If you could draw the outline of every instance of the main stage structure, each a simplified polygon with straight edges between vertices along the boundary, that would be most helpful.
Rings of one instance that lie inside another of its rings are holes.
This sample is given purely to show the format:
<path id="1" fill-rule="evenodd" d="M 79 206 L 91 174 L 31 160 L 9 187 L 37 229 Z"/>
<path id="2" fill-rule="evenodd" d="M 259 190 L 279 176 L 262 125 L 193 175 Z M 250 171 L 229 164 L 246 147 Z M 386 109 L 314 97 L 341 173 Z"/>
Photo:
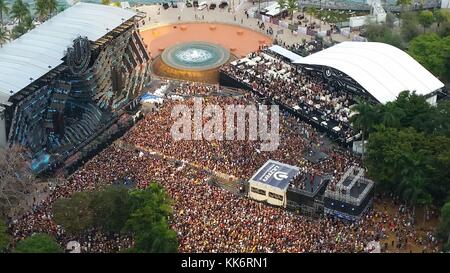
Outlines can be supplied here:
<path id="1" fill-rule="evenodd" d="M 140 36 L 136 23 L 142 16 L 129 10 L 104 5 L 77 3 L 19 38 L 0 48 L 0 146 L 19 145 L 26 147 L 34 158 L 32 168 L 36 171 L 46 168 L 54 162 L 68 157 L 81 146 L 87 143 L 114 121 L 118 119 L 124 109 L 137 104 L 142 90 L 150 74 L 149 68 L 150 58 Z"/>

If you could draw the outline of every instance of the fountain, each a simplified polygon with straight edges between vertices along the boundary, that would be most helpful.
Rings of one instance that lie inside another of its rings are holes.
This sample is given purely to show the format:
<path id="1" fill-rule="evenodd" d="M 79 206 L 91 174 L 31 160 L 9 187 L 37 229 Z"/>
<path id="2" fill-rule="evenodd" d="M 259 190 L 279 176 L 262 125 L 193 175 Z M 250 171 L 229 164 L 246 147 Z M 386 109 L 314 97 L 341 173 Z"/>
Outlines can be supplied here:
<path id="1" fill-rule="evenodd" d="M 230 60 L 230 51 L 219 45 L 205 42 L 188 42 L 169 47 L 164 50 L 160 57 L 155 60 L 153 67 L 154 72 L 161 76 L 180 79 L 205 82 L 214 83 L 218 82 L 219 71 L 218 73 L 218 68 Z"/>

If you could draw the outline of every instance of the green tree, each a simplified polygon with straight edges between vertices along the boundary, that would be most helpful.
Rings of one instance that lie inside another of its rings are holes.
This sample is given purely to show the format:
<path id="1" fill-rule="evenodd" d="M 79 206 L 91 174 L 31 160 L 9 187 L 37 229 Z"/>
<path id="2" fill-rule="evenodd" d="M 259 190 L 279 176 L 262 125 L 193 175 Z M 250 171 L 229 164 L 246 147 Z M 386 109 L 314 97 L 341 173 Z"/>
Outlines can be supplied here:
<path id="1" fill-rule="evenodd" d="M 414 208 L 418 205 L 427 205 L 431 204 L 432 198 L 426 187 L 428 181 L 425 172 L 426 171 L 424 152 L 413 148 L 411 152 L 411 150 L 406 153 L 403 153 L 400 159 L 400 166 L 402 166 L 400 170 L 400 179 L 398 185 L 398 191 L 401 195 L 404 201 Z M 411 135 L 415 138 L 419 138 L 422 137 L 421 133 L 416 135 Z M 404 131 L 400 131 L 400 137 L 404 139 L 407 137 L 402 135 Z M 419 144 L 424 144 L 425 138 L 417 142 Z M 408 133 L 412 132 L 415 133 L 414 131 L 406 131 Z"/>
<path id="2" fill-rule="evenodd" d="M 58 4 L 57 0 L 46 0 L 48 13 L 50 16 L 54 15 L 58 10 Z"/>
<path id="3" fill-rule="evenodd" d="M 104 231 L 117 233 L 122 230 L 131 213 L 131 206 L 129 194 L 127 189 L 123 187 L 113 187 L 111 186 L 94 193 L 93 199 L 91 200 L 90 207 L 93 212 L 93 217 L 94 225 L 99 228 L 104 230 Z"/>
<path id="4" fill-rule="evenodd" d="M 424 10 L 419 13 L 418 18 L 419 23 L 423 26 L 424 30 L 424 31 L 432 25 L 435 19 L 432 12 L 428 10 Z"/>
<path id="5" fill-rule="evenodd" d="M 396 18 L 394 14 L 390 12 L 389 11 L 386 15 L 386 25 L 387 27 L 392 29 L 393 27 L 394 29 L 394 23 Z"/>
<path id="6" fill-rule="evenodd" d="M 429 104 L 426 100 L 425 97 L 417 94 L 415 92 L 403 91 L 398 95 L 396 100 L 392 104 L 397 108 L 403 112 L 403 114 L 400 119 L 401 126 L 406 128 L 407 127 L 412 127 L 419 132 L 430 133 L 434 132 L 437 125 L 435 121 L 437 116 L 435 116 L 436 109 Z M 387 108 L 386 106 L 382 106 L 383 110 Z"/>
<path id="7" fill-rule="evenodd" d="M 434 19 L 438 26 L 438 28 L 439 28 L 441 24 L 450 20 L 450 12 L 447 11 L 442 9 L 436 9 L 433 13 Z"/>
<path id="8" fill-rule="evenodd" d="M 294 18 L 294 12 L 298 11 L 299 10 L 298 1 L 296 0 L 287 0 L 286 4 L 286 8 L 290 14 L 292 21 Z"/>
<path id="9" fill-rule="evenodd" d="M 10 35 L 12 39 L 16 39 L 26 33 L 30 30 L 34 28 L 33 21 L 34 20 L 30 17 L 32 16 L 26 16 L 20 23 L 13 28 Z"/>
<path id="10" fill-rule="evenodd" d="M 438 227 L 441 237 L 446 241 L 445 245 L 448 252 L 450 249 L 450 202 L 447 202 L 441 209 L 439 227 Z"/>
<path id="11" fill-rule="evenodd" d="M 79 234 L 88 229 L 93 227 L 93 212 L 91 209 L 91 201 L 95 195 L 91 192 L 78 192 L 73 195 L 69 198 L 61 198 L 57 200 L 54 204 L 52 209 L 53 213 L 53 218 L 56 223 L 63 226 L 65 230 L 72 234 Z"/>
<path id="12" fill-rule="evenodd" d="M 28 31 L 34 28 L 33 20 L 31 16 L 26 16 L 28 17 L 25 17 L 22 23 L 23 24 L 25 29 L 27 30 L 25 31 Z"/>
<path id="13" fill-rule="evenodd" d="M 392 31 L 392 28 L 389 28 L 386 24 L 382 24 L 370 23 L 365 26 L 364 31 L 364 35 L 369 41 L 376 42 L 380 42 L 389 44 L 399 48 L 403 48 L 403 44 L 400 36 Z"/>
<path id="14" fill-rule="evenodd" d="M 433 32 L 429 34 L 424 34 L 417 37 L 412 40 L 409 47 L 408 52 L 411 56 L 443 81 L 450 82 L 450 36 L 442 38 Z"/>
<path id="15" fill-rule="evenodd" d="M 398 129 L 394 128 L 387 128 L 383 125 L 375 125 L 375 131 L 370 134 L 367 155 L 365 163 L 369 171 L 369 175 L 379 182 L 382 189 L 396 192 L 405 201 L 412 206 L 419 205 L 423 205 L 431 203 L 431 196 L 427 189 L 428 177 L 428 169 L 426 165 L 426 153 L 421 149 L 427 140 L 424 134 L 418 132 L 413 128 Z"/>
<path id="16" fill-rule="evenodd" d="M 63 252 L 61 247 L 55 240 L 54 238 L 46 234 L 34 234 L 32 236 L 18 242 L 14 251 L 16 253 L 59 253 Z"/>
<path id="17" fill-rule="evenodd" d="M 0 0 L 0 26 L 4 25 L 3 24 L 3 17 L 4 15 L 8 15 L 9 11 L 9 8 L 5 0 Z"/>
<path id="18" fill-rule="evenodd" d="M 172 214 L 171 203 L 162 187 L 155 183 L 151 183 L 145 190 L 135 190 L 131 192 L 132 204 L 134 211 L 131 215 L 126 224 L 126 229 L 132 233 L 136 243 L 135 248 L 131 251 L 138 252 L 177 252 L 178 244 L 175 232 L 171 230 L 167 222 L 168 217 Z"/>
<path id="19" fill-rule="evenodd" d="M 410 6 L 412 4 L 412 0 L 397 0 L 397 6 L 401 6 L 401 9 L 402 13 L 406 11 L 406 8 Z"/>
<path id="20" fill-rule="evenodd" d="M 49 14 L 47 6 L 47 0 L 36 0 L 35 3 L 35 15 L 37 16 L 38 20 L 42 22 L 46 20 L 48 18 Z"/>
<path id="21" fill-rule="evenodd" d="M 405 43 L 408 43 L 413 39 L 421 34 L 421 32 L 419 29 L 417 20 L 410 20 L 406 21 L 404 19 L 401 25 L 400 34 L 403 39 Z"/>
<path id="22" fill-rule="evenodd" d="M 362 137 L 363 149 L 362 153 L 364 158 L 364 139 L 372 129 L 376 121 L 377 115 L 375 107 L 366 101 L 367 100 L 357 99 L 357 104 L 352 107 L 351 110 L 354 114 L 350 119 L 351 122 L 354 128 L 362 131 Z"/>
<path id="23" fill-rule="evenodd" d="M 450 138 L 448 137 L 450 134 L 442 133 L 442 135 L 437 135 L 441 132 L 436 132 L 430 135 L 427 135 L 427 141 L 422 144 L 422 150 L 426 152 L 425 165 L 426 176 L 429 177 L 430 181 L 426 186 L 427 190 L 433 198 L 433 203 L 438 207 L 442 206 L 445 203 L 446 199 L 450 193 L 450 168 L 447 167 L 450 166 Z M 449 123 L 448 118 L 446 123 Z"/>
<path id="24" fill-rule="evenodd" d="M 24 24 L 22 23 L 17 24 L 19 25 L 14 26 L 11 32 L 10 36 L 13 40 L 18 38 L 27 32 L 28 30 Z"/>
<path id="25" fill-rule="evenodd" d="M 404 115 L 404 112 L 393 103 L 392 102 L 388 102 L 383 108 L 382 113 L 382 124 L 387 127 L 395 128 L 399 128 L 400 126 L 400 122 Z"/>
<path id="26" fill-rule="evenodd" d="M 367 24 L 364 28 L 364 35 L 369 41 L 373 41 L 376 42 L 381 41 L 386 34 L 389 30 L 384 24 L 380 24 L 370 23 L 371 24 Z"/>
<path id="27" fill-rule="evenodd" d="M 352 116 L 353 126 L 357 128 L 368 128 L 368 138 L 367 153 L 364 163 L 368 170 L 368 176 L 379 182 L 377 186 L 379 190 L 395 193 L 412 208 L 414 213 L 416 206 L 433 206 L 440 207 L 450 200 L 450 160 L 450 101 L 438 102 L 436 107 L 429 105 L 424 96 L 418 95 L 414 92 L 404 91 L 399 94 L 396 100 L 382 105 L 376 105 L 372 111 L 366 109 L 371 107 L 358 105 L 359 109 L 358 116 Z M 443 206 L 439 231 L 441 238 L 448 240 L 449 234 L 447 216 Z M 366 116 L 364 121 L 362 116 Z"/>
<path id="28" fill-rule="evenodd" d="M 18 20 L 19 24 L 28 16 L 30 16 L 29 4 L 27 3 L 25 3 L 21 0 L 15 0 L 15 1 L 12 6 L 10 13 L 12 18 Z"/>
<path id="29" fill-rule="evenodd" d="M 315 16 L 316 12 L 317 14 L 317 9 L 313 7 L 307 7 L 306 10 L 306 14 L 307 12 L 310 16 L 309 22 L 311 23 L 312 21 L 312 17 Z"/>
<path id="30" fill-rule="evenodd" d="M 132 216 L 127 224 L 128 225 L 132 224 L 133 227 L 137 230 L 146 229 L 139 221 L 133 221 L 134 218 L 139 215 L 139 209 L 145 209 L 151 212 L 152 217 L 147 220 L 156 222 L 158 220 L 162 218 L 166 218 L 170 216 L 172 212 L 171 206 L 171 202 L 166 195 L 165 190 L 161 186 L 154 182 L 153 182 L 144 190 L 134 190 L 130 192 L 131 201 L 131 205 L 133 212 Z"/>
<path id="31" fill-rule="evenodd" d="M 124 232 L 131 235 L 136 243 L 134 248 L 124 252 L 176 252 L 178 247 L 177 237 L 174 231 L 170 229 L 167 220 L 172 213 L 171 201 L 167 196 L 163 188 L 156 183 L 152 183 L 144 190 L 137 189 L 130 191 L 122 187 L 109 186 L 103 189 L 92 192 L 85 192 L 75 193 L 72 197 L 68 198 L 59 199 L 54 203 L 53 208 L 54 221 L 62 226 L 70 233 L 77 235 L 93 227 L 96 227 L 106 232 Z"/>
<path id="32" fill-rule="evenodd" d="M 277 4 L 279 5 L 280 11 L 281 11 L 286 8 L 287 4 L 286 0 L 277 0 Z"/>
<path id="33" fill-rule="evenodd" d="M 110 5 L 112 1 L 110 0 L 102 0 L 101 3 L 101 4 L 106 5 Z"/>
<path id="34" fill-rule="evenodd" d="M 7 248 L 9 245 L 10 241 L 10 237 L 7 232 L 7 228 L 5 223 L 0 217 L 0 253 L 4 252 Z"/>
<path id="35" fill-rule="evenodd" d="M 9 39 L 9 34 L 7 30 L 2 26 L 0 26 L 0 49 Z"/>

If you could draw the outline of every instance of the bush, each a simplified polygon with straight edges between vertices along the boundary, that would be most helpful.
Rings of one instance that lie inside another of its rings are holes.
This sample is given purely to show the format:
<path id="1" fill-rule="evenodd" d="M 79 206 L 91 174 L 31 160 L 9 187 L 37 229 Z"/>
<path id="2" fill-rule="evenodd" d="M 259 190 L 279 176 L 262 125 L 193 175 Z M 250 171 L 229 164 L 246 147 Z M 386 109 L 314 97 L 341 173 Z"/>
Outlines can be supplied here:
<path id="1" fill-rule="evenodd" d="M 18 242 L 16 247 L 14 251 L 16 253 L 59 253 L 63 252 L 60 246 L 55 240 L 54 238 L 46 234 L 35 234 L 30 237 Z"/>

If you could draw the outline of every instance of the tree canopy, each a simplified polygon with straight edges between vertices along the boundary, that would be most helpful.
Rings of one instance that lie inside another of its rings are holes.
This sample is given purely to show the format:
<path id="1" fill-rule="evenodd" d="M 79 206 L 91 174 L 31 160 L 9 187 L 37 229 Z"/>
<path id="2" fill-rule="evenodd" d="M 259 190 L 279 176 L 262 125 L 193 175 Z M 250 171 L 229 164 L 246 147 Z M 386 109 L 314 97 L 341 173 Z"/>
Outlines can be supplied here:
<path id="1" fill-rule="evenodd" d="M 450 82 L 450 36 L 440 37 L 434 33 L 430 33 L 421 35 L 413 39 L 410 43 L 408 51 L 409 54 L 426 68 L 431 71 L 434 75 L 438 76 L 441 80 L 446 82 Z"/>
<path id="2" fill-rule="evenodd" d="M 0 48 L 7 42 L 9 38 L 9 34 L 7 30 L 2 26 L 0 24 Z"/>
<path id="3" fill-rule="evenodd" d="M 10 10 L 10 9 L 7 4 L 6 1 L 7 0 L 0 0 L 0 25 L 3 25 L 3 16 L 8 15 L 8 14 Z"/>
<path id="4" fill-rule="evenodd" d="M 131 232 L 134 236 L 136 243 L 135 252 L 164 252 L 177 252 L 178 244 L 175 231 L 171 230 L 167 222 L 168 217 L 172 214 L 171 203 L 168 199 L 163 188 L 155 183 L 151 183 L 147 189 L 143 190 L 136 190 L 131 192 L 131 200 L 133 208 L 133 212 L 127 222 L 125 229 Z"/>
<path id="5" fill-rule="evenodd" d="M 56 242 L 54 238 L 47 234 L 35 234 L 27 238 L 18 242 L 13 252 L 18 253 L 59 253 L 63 252 L 61 246 Z"/>
<path id="6" fill-rule="evenodd" d="M 123 187 L 108 187 L 103 190 L 94 193 L 92 200 L 90 202 L 90 208 L 92 211 L 93 221 L 93 225 L 98 228 L 110 232 L 119 233 L 123 228 L 131 212 L 131 205 L 130 196 L 127 189 Z"/>
<path id="7" fill-rule="evenodd" d="M 9 215 L 14 212 L 19 213 L 24 209 L 23 202 L 30 191 L 34 190 L 35 184 L 35 179 L 29 168 L 29 159 L 22 148 L 16 146 L 9 148 L 0 148 L 0 217 L 2 216 Z"/>
<path id="8" fill-rule="evenodd" d="M 450 199 L 441 209 L 440 219 L 439 230 L 439 236 L 445 240 L 444 248 L 446 251 L 450 251 Z"/>
<path id="9" fill-rule="evenodd" d="M 5 223 L 3 219 L 1 217 L 0 220 L 0 253 L 2 253 L 8 246 L 10 242 L 10 237 L 7 232 L 7 228 Z"/>
<path id="10" fill-rule="evenodd" d="M 369 140 L 365 161 L 369 176 L 379 183 L 377 188 L 382 191 L 394 192 L 410 206 L 423 205 L 443 206 L 450 199 L 450 101 L 439 102 L 437 106 L 430 105 L 423 96 L 406 91 L 399 94 L 396 100 L 385 104 L 370 105 L 361 101 L 352 110 L 358 113 L 351 118 L 354 127 L 365 130 Z M 442 213 L 443 225 L 448 228 L 448 216 Z"/>
<path id="11" fill-rule="evenodd" d="M 139 189 L 131 190 L 121 187 L 109 186 L 99 190 L 91 192 L 82 192 L 76 193 L 69 198 L 61 199 L 57 200 L 53 207 L 54 221 L 63 226 L 68 232 L 78 235 L 92 228 L 95 228 L 107 233 L 120 233 L 124 235 L 131 235 L 135 242 L 135 247 L 125 252 L 176 252 L 178 248 L 178 243 L 176 233 L 169 227 L 168 220 L 172 213 L 171 202 L 162 187 L 155 183 L 151 183 L 146 189 L 142 190 Z"/>
<path id="12" fill-rule="evenodd" d="M 404 48 L 400 35 L 394 32 L 391 27 L 390 27 L 386 24 L 381 24 L 369 23 L 365 28 L 364 36 L 370 41 L 375 42 L 380 42 L 389 44 L 399 48 Z"/>
<path id="13" fill-rule="evenodd" d="M 52 208 L 54 221 L 59 224 L 62 225 L 67 232 L 77 235 L 88 229 L 93 227 L 93 215 L 94 213 L 91 208 L 91 202 L 94 197 L 94 192 L 79 192 L 74 194 L 69 198 L 60 198 L 54 203 Z"/>
<path id="14" fill-rule="evenodd" d="M 433 24 L 435 20 L 434 15 L 431 11 L 427 10 L 422 10 L 424 11 L 419 12 L 418 16 L 418 20 L 420 24 L 424 27 L 424 29 L 428 28 Z"/>
<path id="15" fill-rule="evenodd" d="M 15 0 L 15 1 L 12 6 L 10 12 L 11 17 L 14 19 L 18 20 L 19 24 L 20 23 L 28 16 L 30 16 L 31 12 L 30 14 L 29 4 L 28 3 L 24 3 L 23 0 Z"/>

